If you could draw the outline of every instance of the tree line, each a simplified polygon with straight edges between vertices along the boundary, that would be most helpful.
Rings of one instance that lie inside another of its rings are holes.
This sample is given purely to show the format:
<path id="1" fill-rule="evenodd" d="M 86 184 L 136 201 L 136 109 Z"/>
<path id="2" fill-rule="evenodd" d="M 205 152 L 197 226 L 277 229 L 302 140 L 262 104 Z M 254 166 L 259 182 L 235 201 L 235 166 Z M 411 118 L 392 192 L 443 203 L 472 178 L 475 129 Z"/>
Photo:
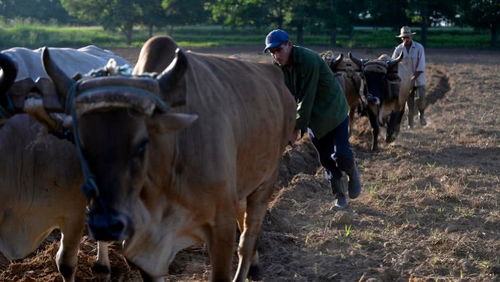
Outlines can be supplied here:
<path id="1" fill-rule="evenodd" d="M 191 25 L 220 24 L 234 28 L 243 27 L 253 27 L 259 30 L 263 29 L 282 28 L 294 32 L 297 36 L 296 42 L 302 45 L 304 33 L 321 34 L 328 34 L 330 38 L 330 45 L 335 47 L 337 33 L 352 35 L 354 26 L 390 27 L 396 30 L 403 25 L 420 26 L 420 40 L 425 46 L 427 39 L 427 29 L 433 26 L 449 25 L 489 30 L 491 37 L 491 46 L 496 47 L 498 29 L 500 25 L 500 0 L 320 0 L 139 0 L 0 0 L 0 19 L 4 22 L 15 20 L 35 21 L 42 23 L 100 25 L 106 30 L 117 31 L 124 35 L 127 45 L 132 42 L 134 27 L 142 26 L 148 28 L 151 36 L 155 28 Z"/>

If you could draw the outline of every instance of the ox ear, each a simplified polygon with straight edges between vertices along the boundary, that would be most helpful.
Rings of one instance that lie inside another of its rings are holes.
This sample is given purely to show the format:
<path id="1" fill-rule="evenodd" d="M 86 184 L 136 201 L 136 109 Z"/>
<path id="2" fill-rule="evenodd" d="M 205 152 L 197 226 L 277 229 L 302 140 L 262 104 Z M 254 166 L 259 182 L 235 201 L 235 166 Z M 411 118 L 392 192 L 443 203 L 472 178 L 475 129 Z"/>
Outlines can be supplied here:
<path id="1" fill-rule="evenodd" d="M 55 84 L 61 104 L 63 108 L 66 103 L 66 99 L 68 91 L 74 82 L 71 78 L 64 73 L 55 63 L 51 58 L 48 47 L 43 47 L 42 52 L 42 64 L 46 72 Z"/>
<path id="2" fill-rule="evenodd" d="M 185 73 L 187 69 L 188 63 L 187 59 L 184 53 L 181 49 L 177 48 L 175 57 L 170 64 L 157 78 L 161 92 L 164 93 L 168 93 L 174 88 Z"/>
<path id="3" fill-rule="evenodd" d="M 158 114 L 153 116 L 148 122 L 148 132 L 151 134 L 160 134 L 170 132 L 178 131 L 188 127 L 195 121 L 198 119 L 198 115 L 194 114 L 174 113 L 165 113 L 163 114 Z"/>

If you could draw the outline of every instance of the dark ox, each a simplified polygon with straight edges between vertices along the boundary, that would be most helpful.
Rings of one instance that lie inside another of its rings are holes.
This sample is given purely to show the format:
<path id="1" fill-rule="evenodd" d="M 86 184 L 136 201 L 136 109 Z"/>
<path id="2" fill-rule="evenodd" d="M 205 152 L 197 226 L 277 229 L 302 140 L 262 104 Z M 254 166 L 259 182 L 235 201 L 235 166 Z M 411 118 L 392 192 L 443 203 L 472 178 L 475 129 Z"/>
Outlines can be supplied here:
<path id="1" fill-rule="evenodd" d="M 43 69 L 41 58 L 41 49 L 33 50 L 22 48 L 13 48 L 0 52 L 0 110 L 0 152 L 2 159 L 0 166 L 0 251 L 9 259 L 20 259 L 32 253 L 54 229 L 60 229 L 62 233 L 59 250 L 56 255 L 56 264 L 65 281 L 74 281 L 77 262 L 77 255 L 85 224 L 85 208 L 87 200 L 79 188 L 83 180 L 78 158 L 73 144 L 65 140 L 61 140 L 46 132 L 46 128 L 39 122 L 25 114 L 16 114 L 26 109 L 24 103 L 30 98 L 37 98 L 48 108 L 61 110 L 62 106 L 58 100 L 54 86 Z M 78 50 L 65 48 L 52 48 L 57 61 L 64 65 L 63 69 L 69 76 L 77 72 L 86 72 L 92 69 L 102 67 L 111 57 L 121 63 L 127 62 L 112 53 L 93 46 L 89 46 Z M 109 276 L 108 244 L 99 242 L 98 247 L 98 256 L 96 270 Z"/>
<path id="2" fill-rule="evenodd" d="M 129 261 L 140 268 L 145 279 L 156 279 L 167 274 L 169 265 L 178 251 L 197 242 L 206 242 L 212 267 L 211 281 L 230 281 L 232 272 L 231 267 L 237 223 L 241 231 L 238 249 L 239 262 L 234 281 L 245 281 L 250 269 L 255 270 L 257 266 L 256 246 L 262 223 L 278 172 L 279 159 L 294 128 L 296 105 L 283 80 L 281 71 L 275 66 L 182 52 L 173 40 L 167 37 L 154 37 L 146 42 L 142 49 L 132 77 L 114 76 L 84 79 L 75 87 L 73 107 L 74 129 L 81 147 L 82 162 L 87 180 L 85 191 L 91 200 L 88 223 L 93 236 L 99 240 L 124 240 L 123 253 Z M 45 68 L 60 89 L 70 89 L 72 80 L 59 71 L 46 51 L 44 58 Z M 138 75 L 146 73 L 161 73 L 153 78 Z"/>
<path id="3" fill-rule="evenodd" d="M 377 105 L 370 103 L 366 109 L 372 129 L 372 151 L 378 150 L 378 137 L 381 126 L 387 127 L 385 142 L 390 143 L 394 141 L 399 133 L 401 120 L 404 113 L 404 109 L 407 98 L 400 94 L 401 80 L 398 75 L 398 66 L 403 57 L 402 53 L 397 59 L 391 59 L 388 55 L 383 55 L 376 59 L 370 60 L 361 60 L 353 56 L 349 52 L 349 57 L 357 66 L 361 68 L 364 81 L 364 96 L 371 95 L 379 98 L 381 104 Z"/>
<path id="4" fill-rule="evenodd" d="M 349 112 L 349 133 L 352 133 L 353 122 L 356 111 L 361 103 L 361 97 L 360 93 L 363 83 L 362 77 L 360 73 L 361 69 L 357 65 L 353 64 L 349 61 L 344 60 L 344 54 L 339 54 L 336 58 L 331 50 L 321 54 L 321 56 L 329 66 L 343 90 L 347 100 L 350 109 Z"/>

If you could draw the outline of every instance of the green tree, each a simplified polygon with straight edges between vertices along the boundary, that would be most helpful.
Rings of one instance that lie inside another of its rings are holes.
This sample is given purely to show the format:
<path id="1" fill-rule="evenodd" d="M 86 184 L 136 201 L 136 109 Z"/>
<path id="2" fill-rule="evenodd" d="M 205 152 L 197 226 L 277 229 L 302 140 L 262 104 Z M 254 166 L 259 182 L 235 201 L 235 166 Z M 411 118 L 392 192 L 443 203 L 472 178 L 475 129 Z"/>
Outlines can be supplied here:
<path id="1" fill-rule="evenodd" d="M 162 0 L 161 4 L 165 15 L 164 22 L 172 26 L 175 25 L 198 24 L 202 24 L 207 22 L 209 16 L 209 12 L 205 8 L 205 1 L 199 0 Z"/>
<path id="2" fill-rule="evenodd" d="M 412 23 L 419 24 L 421 28 L 421 43 L 426 46 L 427 40 L 428 26 L 438 25 L 445 22 L 449 22 L 455 17 L 457 10 L 456 0 L 442 0 L 438 1 L 422 0 L 410 0 L 410 14 L 412 17 Z"/>
<path id="3" fill-rule="evenodd" d="M 266 1 L 262 0 L 214 0 L 207 3 L 207 8 L 211 13 L 212 20 L 215 22 L 233 26 L 242 26 L 247 25 L 259 27 L 268 23 L 267 14 L 267 8 Z"/>
<path id="4" fill-rule="evenodd" d="M 497 47 L 497 41 L 498 31 L 500 27 L 500 1 L 496 0 L 461 0 L 459 5 L 458 16 L 455 20 L 456 22 L 469 25 L 478 28 L 485 29 L 489 29 L 490 33 L 490 47 Z"/>
<path id="5" fill-rule="evenodd" d="M 324 0 L 319 2 L 319 14 L 325 26 L 328 30 L 330 35 L 330 44 L 332 47 L 336 46 L 337 29 L 341 29 L 345 33 L 352 37 L 353 33 L 353 28 L 356 23 L 359 23 L 361 14 L 366 11 L 366 1 L 344 0 Z"/>
<path id="6" fill-rule="evenodd" d="M 409 24 L 410 20 L 408 13 L 409 5 L 408 0 L 367 0 L 366 6 L 366 10 L 363 12 L 362 17 L 365 23 L 372 26 L 391 26 L 399 29 L 401 26 Z"/>
<path id="7" fill-rule="evenodd" d="M 148 28 L 149 37 L 153 37 L 154 27 L 160 27 L 165 25 L 168 23 L 166 15 L 166 11 L 162 8 L 162 0 L 144 0 L 141 4 L 141 12 L 139 17 L 140 19 L 139 21 Z"/>
<path id="8" fill-rule="evenodd" d="M 80 19 L 91 21 L 98 23 L 106 30 L 118 31 L 124 35 L 128 45 L 130 45 L 132 41 L 133 29 L 134 25 L 142 24 L 145 16 L 144 11 L 144 4 L 150 3 L 149 1 L 141 0 L 103 0 L 99 1 L 89 0 L 61 0 L 63 7 L 72 15 Z"/>
<path id="9" fill-rule="evenodd" d="M 60 23 L 69 23 L 75 21 L 62 6 L 59 0 L 0 0 L 0 16 L 6 19 L 28 19 L 43 23 L 54 21 Z"/>
<path id="10" fill-rule="evenodd" d="M 296 44 L 302 45 L 304 41 L 304 32 L 306 28 L 311 26 L 320 22 L 320 18 L 318 15 L 319 2 L 312 0 L 281 0 L 279 1 L 271 2 L 266 4 L 268 18 L 270 23 L 275 25 L 279 28 L 289 29 L 296 32 Z"/>

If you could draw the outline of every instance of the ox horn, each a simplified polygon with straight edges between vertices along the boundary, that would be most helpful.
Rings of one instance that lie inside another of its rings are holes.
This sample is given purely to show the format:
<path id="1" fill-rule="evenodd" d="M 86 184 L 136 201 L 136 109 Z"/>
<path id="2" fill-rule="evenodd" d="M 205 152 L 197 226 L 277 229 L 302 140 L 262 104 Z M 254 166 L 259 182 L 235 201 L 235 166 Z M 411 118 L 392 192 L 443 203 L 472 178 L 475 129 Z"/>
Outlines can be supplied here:
<path id="1" fill-rule="evenodd" d="M 13 60 L 8 56 L 5 54 L 0 53 L 0 67 L 3 71 L 1 75 L 0 76 L 0 101 L 2 101 L 3 102 L 6 97 L 6 93 L 10 88 L 14 82 L 16 78 L 18 71 L 17 65 L 14 60 Z"/>
<path id="2" fill-rule="evenodd" d="M 174 88 L 185 73 L 187 69 L 188 63 L 186 56 L 183 51 L 177 48 L 175 57 L 170 64 L 157 78 L 161 93 L 166 93 L 170 92 Z"/>
<path id="3" fill-rule="evenodd" d="M 363 66 L 363 61 L 353 56 L 351 52 L 348 52 L 348 56 L 351 61 L 355 63 L 359 68 L 362 68 Z"/>
<path id="4" fill-rule="evenodd" d="M 400 62 L 403 58 L 404 56 L 402 51 L 401 54 L 395 59 L 388 61 L 387 64 L 389 68 Z"/>
<path id="5" fill-rule="evenodd" d="M 65 107 L 67 94 L 74 81 L 61 70 L 53 61 L 50 56 L 48 47 L 43 47 L 42 52 L 42 63 L 45 70 L 54 83 L 56 87 L 61 105 L 63 107 Z"/>
<path id="6" fill-rule="evenodd" d="M 330 68 L 333 70 L 337 68 L 337 67 L 342 61 L 344 56 L 343 53 L 340 53 L 330 64 Z"/>

